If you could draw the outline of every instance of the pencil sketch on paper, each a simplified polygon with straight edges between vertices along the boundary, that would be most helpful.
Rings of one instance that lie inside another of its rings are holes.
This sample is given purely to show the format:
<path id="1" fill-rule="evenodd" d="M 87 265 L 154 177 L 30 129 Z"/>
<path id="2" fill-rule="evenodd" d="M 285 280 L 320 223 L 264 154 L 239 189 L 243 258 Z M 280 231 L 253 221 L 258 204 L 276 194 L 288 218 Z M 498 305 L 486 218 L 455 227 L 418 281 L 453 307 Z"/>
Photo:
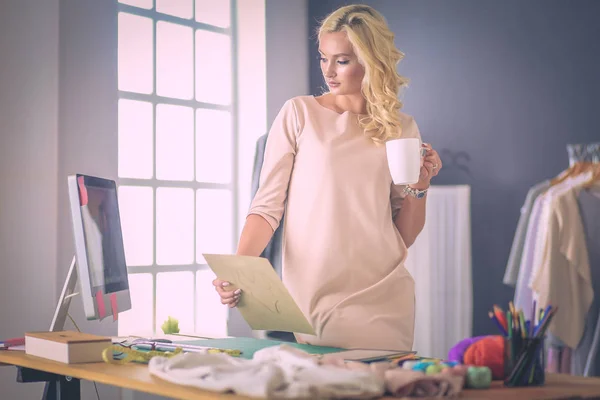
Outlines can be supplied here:
<path id="1" fill-rule="evenodd" d="M 239 287 L 244 287 L 244 297 L 252 297 L 256 302 L 260 304 L 272 313 L 277 314 L 281 314 L 282 312 L 278 299 L 277 288 L 273 287 L 270 281 L 266 280 L 257 279 L 253 271 L 249 269 L 239 270 L 235 271 L 237 280 L 236 281 Z M 257 291 L 261 293 L 261 297 L 257 296 L 252 292 Z"/>

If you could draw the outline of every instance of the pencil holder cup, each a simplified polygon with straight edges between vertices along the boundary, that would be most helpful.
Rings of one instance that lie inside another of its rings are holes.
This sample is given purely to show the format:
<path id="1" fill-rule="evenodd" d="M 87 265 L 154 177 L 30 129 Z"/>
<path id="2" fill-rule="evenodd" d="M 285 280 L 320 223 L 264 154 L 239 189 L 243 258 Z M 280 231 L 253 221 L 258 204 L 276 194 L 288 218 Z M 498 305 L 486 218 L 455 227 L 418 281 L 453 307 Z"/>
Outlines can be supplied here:
<path id="1" fill-rule="evenodd" d="M 545 384 L 545 367 L 544 338 L 525 338 L 518 337 L 510 339 L 505 338 L 504 355 L 504 370 L 505 374 L 504 385 L 509 387 L 538 386 Z"/>

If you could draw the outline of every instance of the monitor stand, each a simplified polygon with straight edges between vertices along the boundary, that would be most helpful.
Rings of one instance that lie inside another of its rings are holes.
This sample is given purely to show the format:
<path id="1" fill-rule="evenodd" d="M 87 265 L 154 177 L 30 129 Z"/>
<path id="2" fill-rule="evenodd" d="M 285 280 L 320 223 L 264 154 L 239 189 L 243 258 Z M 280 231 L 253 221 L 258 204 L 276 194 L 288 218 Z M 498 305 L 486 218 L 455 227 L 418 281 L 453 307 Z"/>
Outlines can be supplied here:
<path id="1" fill-rule="evenodd" d="M 81 393 L 80 380 L 67 376 L 63 376 L 23 367 L 17 367 L 17 382 L 23 383 L 38 382 L 45 382 L 42 400 L 77 399 L 81 399 Z M 52 319 L 49 331 L 54 332 L 64 330 L 66 320 L 71 300 L 71 298 L 78 295 L 75 291 L 78 279 L 75 256 L 73 256 L 67 276 Z"/>
<path id="2" fill-rule="evenodd" d="M 76 264 L 76 257 L 73 256 L 63 287 L 62 291 L 57 304 L 51 323 L 49 331 L 53 332 L 65 330 L 64 328 L 70 305 L 71 298 L 78 295 L 79 293 L 75 291 L 78 278 Z"/>

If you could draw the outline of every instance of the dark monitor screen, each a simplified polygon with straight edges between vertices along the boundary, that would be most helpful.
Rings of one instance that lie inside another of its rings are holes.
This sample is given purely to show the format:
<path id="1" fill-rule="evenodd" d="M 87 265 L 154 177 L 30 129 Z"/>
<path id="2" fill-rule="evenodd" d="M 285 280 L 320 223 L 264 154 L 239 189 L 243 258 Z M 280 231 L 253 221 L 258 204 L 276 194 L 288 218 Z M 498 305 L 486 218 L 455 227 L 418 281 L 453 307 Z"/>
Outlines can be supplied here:
<path id="1" fill-rule="evenodd" d="M 91 287 L 93 292 L 101 290 L 106 294 L 129 289 L 125 256 L 116 187 L 114 181 L 83 175 L 77 175 L 79 198 L 85 241 Z"/>

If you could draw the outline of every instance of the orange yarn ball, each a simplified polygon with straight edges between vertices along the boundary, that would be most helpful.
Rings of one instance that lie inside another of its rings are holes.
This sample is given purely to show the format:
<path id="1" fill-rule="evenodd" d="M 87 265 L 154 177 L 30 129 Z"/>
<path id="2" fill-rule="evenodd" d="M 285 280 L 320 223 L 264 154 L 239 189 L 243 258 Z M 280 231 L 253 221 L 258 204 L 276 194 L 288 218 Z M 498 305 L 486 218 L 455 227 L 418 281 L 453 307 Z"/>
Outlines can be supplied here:
<path id="1" fill-rule="evenodd" d="M 469 347 L 464 354 L 464 364 L 469 365 L 482 366 L 486 366 L 491 369 L 493 379 L 498 380 L 504 379 L 504 336 L 490 336 L 476 342 Z"/>

